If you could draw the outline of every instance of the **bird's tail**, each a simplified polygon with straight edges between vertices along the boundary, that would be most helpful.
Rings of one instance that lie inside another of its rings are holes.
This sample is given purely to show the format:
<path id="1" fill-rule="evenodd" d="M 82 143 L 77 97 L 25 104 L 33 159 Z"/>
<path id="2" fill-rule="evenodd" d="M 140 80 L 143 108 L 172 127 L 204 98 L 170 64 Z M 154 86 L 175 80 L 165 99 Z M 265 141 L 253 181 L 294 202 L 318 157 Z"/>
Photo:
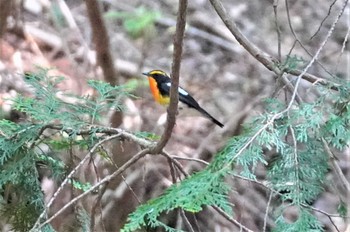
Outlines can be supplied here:
<path id="1" fill-rule="evenodd" d="M 224 125 L 225 124 L 223 124 L 216 119 L 212 116 L 206 111 L 202 108 L 197 109 L 206 117 L 208 118 L 214 123 L 222 128 Z"/>

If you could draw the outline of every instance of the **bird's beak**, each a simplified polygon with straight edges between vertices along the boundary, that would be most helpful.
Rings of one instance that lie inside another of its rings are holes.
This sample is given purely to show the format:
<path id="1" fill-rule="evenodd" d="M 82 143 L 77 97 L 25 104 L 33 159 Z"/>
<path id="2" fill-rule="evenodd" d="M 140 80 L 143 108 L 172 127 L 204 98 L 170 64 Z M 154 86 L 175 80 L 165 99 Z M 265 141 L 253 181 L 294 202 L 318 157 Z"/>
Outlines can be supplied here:
<path id="1" fill-rule="evenodd" d="M 143 72 L 142 74 L 146 76 L 148 76 L 148 72 Z"/>

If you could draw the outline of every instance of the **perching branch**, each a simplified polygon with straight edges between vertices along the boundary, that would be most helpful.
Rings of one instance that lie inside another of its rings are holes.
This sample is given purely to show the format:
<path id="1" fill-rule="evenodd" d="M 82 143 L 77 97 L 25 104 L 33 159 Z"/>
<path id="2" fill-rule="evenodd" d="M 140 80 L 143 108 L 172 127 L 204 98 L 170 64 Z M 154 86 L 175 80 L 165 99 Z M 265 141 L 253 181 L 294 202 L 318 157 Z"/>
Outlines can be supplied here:
<path id="1" fill-rule="evenodd" d="M 168 108 L 167 123 L 163 134 L 160 140 L 154 148 L 151 153 L 154 154 L 159 154 L 163 148 L 164 148 L 171 136 L 173 128 L 175 124 L 177 111 L 178 101 L 179 74 L 180 72 L 181 58 L 183 42 L 184 34 L 186 23 L 187 0 L 180 0 L 179 3 L 177 19 L 175 36 L 174 37 L 174 47 L 172 67 L 171 73 L 171 77 L 172 81 L 170 91 L 170 104 Z"/>

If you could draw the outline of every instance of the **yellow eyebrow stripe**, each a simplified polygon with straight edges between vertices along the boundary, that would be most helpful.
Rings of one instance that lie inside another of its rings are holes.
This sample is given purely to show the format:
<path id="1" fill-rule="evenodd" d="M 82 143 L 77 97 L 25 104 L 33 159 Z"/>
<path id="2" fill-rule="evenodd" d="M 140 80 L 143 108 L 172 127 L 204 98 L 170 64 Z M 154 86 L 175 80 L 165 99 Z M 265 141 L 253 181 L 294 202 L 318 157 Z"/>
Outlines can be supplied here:
<path id="1" fill-rule="evenodd" d="M 151 75 L 157 74 L 164 75 L 166 76 L 166 73 L 162 72 L 164 71 L 158 70 L 154 70 L 149 73 Z"/>

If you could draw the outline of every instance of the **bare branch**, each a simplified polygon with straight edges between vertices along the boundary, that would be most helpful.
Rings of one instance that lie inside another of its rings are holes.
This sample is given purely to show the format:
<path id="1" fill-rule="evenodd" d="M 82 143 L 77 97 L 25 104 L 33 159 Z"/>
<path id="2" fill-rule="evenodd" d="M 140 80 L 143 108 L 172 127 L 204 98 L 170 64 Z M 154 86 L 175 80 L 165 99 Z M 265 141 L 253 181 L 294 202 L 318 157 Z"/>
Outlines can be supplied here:
<path id="1" fill-rule="evenodd" d="M 150 148 L 154 146 L 156 144 L 155 143 L 146 139 L 138 137 L 133 134 L 132 133 L 122 129 L 118 128 L 109 127 L 97 126 L 93 125 L 90 127 L 85 129 L 81 129 L 81 130 L 75 133 L 78 135 L 87 135 L 91 134 L 92 130 L 96 131 L 96 133 L 100 133 L 106 135 L 113 135 L 118 134 L 122 140 L 123 139 L 130 140 L 136 143 L 142 147 Z M 68 134 L 71 134 L 72 130 L 69 128 L 63 128 L 63 126 L 61 125 L 49 124 L 48 125 L 44 125 L 39 133 L 38 132 L 39 136 L 47 129 L 62 130 Z"/>
<path id="2" fill-rule="evenodd" d="M 173 163 L 184 176 L 187 177 L 189 176 L 187 172 L 186 172 L 181 164 L 181 163 L 178 162 L 174 157 L 169 155 L 166 151 L 162 151 L 164 152 L 160 153 Z"/>
<path id="3" fill-rule="evenodd" d="M 350 33 L 350 21 L 349 12 L 348 14 L 348 27 L 347 32 L 345 36 L 343 41 L 341 50 L 339 55 L 338 56 L 335 69 L 335 72 L 337 72 L 339 64 L 340 59 L 344 53 L 348 40 Z"/>
<path id="4" fill-rule="evenodd" d="M 152 151 L 152 154 L 159 154 L 163 148 L 164 148 L 171 136 L 174 125 L 175 125 L 178 102 L 178 97 L 179 77 L 181 61 L 182 47 L 186 22 L 187 0 L 180 0 L 179 3 L 177 19 L 176 27 L 176 31 L 174 39 L 174 49 L 171 76 L 172 81 L 170 91 L 170 104 L 168 108 L 167 123 L 163 134 L 160 140 Z"/>
<path id="5" fill-rule="evenodd" d="M 108 183 L 107 183 L 103 185 L 98 194 L 98 196 L 95 200 L 91 209 L 90 218 L 90 231 L 95 231 L 95 216 L 97 209 L 97 207 L 101 206 L 101 201 L 104 194 L 107 189 L 107 187 Z M 101 212 L 101 216 L 102 218 L 102 214 Z"/>
<path id="6" fill-rule="evenodd" d="M 239 29 L 233 20 L 230 18 L 225 9 L 219 0 L 210 0 L 210 2 L 219 16 L 235 38 L 246 50 L 248 52 L 266 67 L 277 74 L 281 73 L 277 66 L 278 61 L 273 59 L 272 57 L 262 51 L 252 43 L 243 34 Z"/>
<path id="7" fill-rule="evenodd" d="M 64 187 L 69 181 L 77 171 L 88 159 L 90 159 L 92 154 L 96 151 L 99 146 L 104 143 L 120 136 L 121 135 L 117 134 L 106 138 L 100 141 L 93 146 L 85 156 L 79 163 L 67 176 L 63 181 L 60 186 L 55 192 L 47 204 L 45 208 L 38 218 L 32 229 L 32 230 L 36 228 L 39 224 L 41 219 L 44 218 L 48 211 L 51 206 L 57 197 L 59 193 L 63 190 Z"/>
<path id="8" fill-rule="evenodd" d="M 290 51 L 289 54 L 290 55 L 292 51 L 295 47 L 295 46 L 297 42 L 310 57 L 314 57 L 313 56 L 308 50 L 306 47 L 299 38 L 296 33 L 293 27 L 290 15 L 289 4 L 287 0 L 285 0 L 286 11 L 287 13 L 288 24 L 294 38 L 295 38 L 295 42 Z M 317 60 L 315 62 L 327 73 L 331 76 L 333 76 L 333 74 L 324 67 L 324 65 Z"/>
<path id="9" fill-rule="evenodd" d="M 100 187 L 100 186 L 105 184 L 121 174 L 122 173 L 128 168 L 139 160 L 151 152 L 149 148 L 143 150 L 136 154 L 117 170 L 113 173 L 105 177 L 100 181 L 94 185 L 89 189 L 83 193 L 69 201 L 66 205 L 59 210 L 52 216 L 44 222 L 32 228 L 31 231 L 35 231 L 38 230 L 44 226 L 49 223 L 55 218 L 71 206 L 81 199 Z"/>
<path id="10" fill-rule="evenodd" d="M 279 0 L 278 2 L 278 0 L 274 0 L 273 4 L 274 16 L 276 30 L 278 43 L 278 59 L 281 63 L 282 56 L 281 55 L 281 32 L 278 21 L 278 11 L 277 9 Z"/>
<path id="11" fill-rule="evenodd" d="M 334 6 L 337 1 L 338 0 L 334 0 L 331 4 L 328 10 L 327 14 L 321 22 L 321 23 L 314 34 L 310 37 L 310 40 L 312 40 L 317 34 L 320 30 L 326 20 L 330 15 L 332 7 Z"/>
<path id="12" fill-rule="evenodd" d="M 268 54 L 264 52 L 257 47 L 244 36 L 235 23 L 228 15 L 225 9 L 219 0 L 210 0 L 210 2 L 219 16 L 235 38 L 246 50 L 249 53 L 262 64 L 268 69 L 279 75 L 284 72 L 294 75 L 300 75 L 304 79 L 312 83 L 319 83 L 323 85 L 328 85 L 328 84 L 332 86 L 332 88 L 336 89 L 336 85 L 333 83 L 300 70 L 279 70 L 278 65 L 279 61 Z M 345 7 L 343 7 L 341 12 L 343 12 Z M 346 5 L 348 1 L 344 4 Z"/>
<path id="13" fill-rule="evenodd" d="M 295 89 L 292 96 L 288 106 L 283 112 L 287 112 L 291 107 L 294 101 L 297 94 L 298 87 L 300 83 L 302 77 L 306 74 L 308 70 L 313 64 L 317 59 L 320 53 L 321 52 L 328 41 L 328 40 L 332 34 L 336 25 L 338 22 L 344 11 L 348 2 L 348 0 L 346 0 L 343 5 L 337 16 L 333 22 L 325 38 L 319 47 L 315 54 L 309 62 L 308 64 L 302 71 L 298 76 L 295 85 Z"/>
<path id="14" fill-rule="evenodd" d="M 333 217 L 346 218 L 350 218 L 350 216 L 345 216 L 338 214 L 333 214 L 326 212 L 322 210 L 309 205 L 303 204 L 302 205 L 303 207 L 308 208 L 316 212 L 318 212 L 327 216 L 328 217 Z"/>
<path id="15" fill-rule="evenodd" d="M 267 220 L 268 219 L 269 207 L 270 206 L 273 194 L 272 190 L 269 195 L 269 197 L 266 208 L 264 219 L 263 232 L 267 231 L 266 230 Z"/>
<path id="16" fill-rule="evenodd" d="M 183 209 L 180 209 L 180 214 L 184 221 L 186 226 L 190 232 L 194 232 L 194 230 L 189 220 L 185 214 L 185 213 Z"/>
<path id="17" fill-rule="evenodd" d="M 171 156 L 171 158 L 176 159 L 182 160 L 193 161 L 201 163 L 205 165 L 209 165 L 209 163 L 201 159 L 186 157 L 175 156 Z"/>
<path id="18" fill-rule="evenodd" d="M 225 218 L 233 224 L 239 227 L 242 231 L 253 232 L 253 231 L 243 225 L 235 219 L 233 218 L 225 212 L 220 208 L 216 206 L 212 206 L 214 209 L 216 211 Z"/>
<path id="19" fill-rule="evenodd" d="M 98 127 L 93 126 L 85 130 L 81 130 L 76 134 L 83 135 L 90 134 L 92 129 L 97 129 L 99 133 L 102 133 L 106 135 L 111 135 L 105 138 L 104 138 L 94 145 L 85 156 L 79 163 L 67 176 L 60 186 L 56 191 L 37 220 L 32 229 L 33 230 L 38 227 L 42 218 L 44 218 L 48 211 L 48 210 L 64 187 L 82 165 L 89 159 L 90 159 L 92 154 L 104 143 L 113 139 L 117 138 L 124 139 L 128 139 L 133 141 L 143 147 L 150 148 L 154 146 L 154 143 L 144 139 L 138 137 L 130 133 L 118 128 Z M 38 139 L 42 133 L 43 134 L 46 129 L 62 130 L 69 134 L 72 131 L 68 128 L 64 128 L 60 125 L 49 124 L 42 127 L 42 128 L 38 134 Z"/>
<path id="20" fill-rule="evenodd" d="M 343 186 L 350 195 L 350 184 L 349 182 L 343 173 L 341 169 L 338 164 L 337 165 L 336 159 L 334 155 L 330 149 L 327 143 L 324 139 L 322 139 L 323 145 L 325 150 L 330 158 L 330 161 L 332 165 L 335 172 L 339 178 Z"/>
<path id="21" fill-rule="evenodd" d="M 348 218 L 350 217 L 346 217 L 339 215 L 335 214 L 331 214 L 317 208 L 313 207 L 312 206 L 303 204 L 302 206 L 306 208 L 308 208 L 314 211 L 322 214 L 328 217 L 328 218 L 336 230 L 337 232 L 341 232 L 340 231 L 335 223 L 332 218 L 335 217 Z"/>

